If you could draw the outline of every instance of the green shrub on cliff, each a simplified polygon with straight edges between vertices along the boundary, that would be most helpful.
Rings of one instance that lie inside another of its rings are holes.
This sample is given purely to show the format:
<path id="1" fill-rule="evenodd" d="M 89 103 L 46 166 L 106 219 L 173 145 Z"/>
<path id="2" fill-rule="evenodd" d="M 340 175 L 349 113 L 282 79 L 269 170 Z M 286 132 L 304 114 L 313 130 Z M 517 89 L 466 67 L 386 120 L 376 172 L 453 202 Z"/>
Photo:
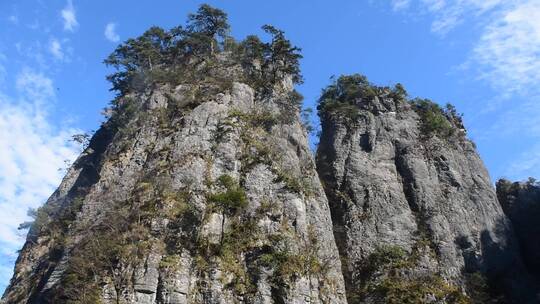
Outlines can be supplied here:
<path id="1" fill-rule="evenodd" d="M 287 77 L 291 77 L 294 84 L 302 82 L 299 65 L 300 49 L 296 47 L 285 37 L 284 32 L 270 25 L 263 26 L 263 30 L 270 35 L 270 41 L 264 42 L 255 36 L 248 36 L 244 41 L 236 42 L 229 34 L 230 27 L 225 12 L 205 4 L 198 9 L 197 13 L 189 15 L 186 27 L 178 26 L 168 31 L 158 27 L 152 27 L 140 36 L 126 41 L 118 46 L 105 60 L 106 64 L 115 68 L 118 71 L 108 76 L 108 80 L 112 83 L 112 90 L 117 91 L 120 97 L 130 92 L 143 91 L 157 83 L 170 83 L 174 85 L 182 83 L 192 84 L 208 81 L 213 83 L 227 81 L 237 81 L 244 82 L 252 86 L 260 93 L 267 93 L 272 91 L 275 84 L 279 83 Z M 231 68 L 236 66 L 242 69 Z"/>
<path id="2" fill-rule="evenodd" d="M 448 138 L 454 135 L 457 132 L 455 127 L 449 119 L 455 116 L 451 110 L 445 110 L 431 100 L 425 99 L 418 99 L 418 98 L 411 101 L 415 111 L 419 114 L 421 122 L 421 131 L 424 136 L 431 136 L 435 135 L 444 138 Z"/>
<path id="3" fill-rule="evenodd" d="M 359 113 L 357 105 L 358 102 L 363 99 L 371 99 L 375 97 L 380 88 L 375 86 L 370 83 L 365 76 L 358 74 L 351 75 L 342 75 L 330 85 L 324 89 L 318 101 L 317 109 L 320 116 L 326 114 L 335 114 L 353 120 L 357 118 Z"/>
<path id="4" fill-rule="evenodd" d="M 223 175 L 219 177 L 218 181 L 225 189 L 225 191 L 220 192 L 209 195 L 208 200 L 213 203 L 226 214 L 234 214 L 238 211 L 243 209 L 247 206 L 248 202 L 247 197 L 245 192 L 238 184 L 233 178 L 228 175 Z"/>
<path id="5" fill-rule="evenodd" d="M 409 100 L 407 92 L 402 84 L 398 83 L 393 88 L 376 86 L 370 83 L 365 76 L 358 74 L 351 75 L 342 75 L 330 85 L 323 90 L 317 106 L 318 113 L 321 118 L 325 115 L 335 115 L 346 119 L 350 122 L 356 121 L 360 115 L 360 109 L 368 102 L 379 96 L 381 100 L 388 98 L 396 103 L 396 107 L 399 111 L 398 103 L 408 102 L 412 105 L 412 109 L 418 113 L 420 117 L 420 127 L 422 135 L 425 137 L 437 136 L 446 140 L 456 134 L 458 129 L 464 129 L 462 120 L 462 116 L 458 114 L 454 106 L 448 104 L 443 108 L 431 100 L 418 98 Z"/>
<path id="6" fill-rule="evenodd" d="M 464 295 L 457 286 L 447 281 L 440 275 L 436 273 L 432 274 L 416 274 L 409 271 L 415 269 L 419 266 L 419 255 L 418 248 L 413 248 L 413 252 L 409 253 L 399 246 L 382 246 L 375 249 L 365 260 L 362 264 L 362 274 L 355 290 L 350 291 L 349 298 L 350 302 L 359 303 L 368 298 L 373 300 L 377 303 L 413 304 L 420 303 L 442 302 L 456 304 L 467 304 L 472 303 L 470 298 Z"/>

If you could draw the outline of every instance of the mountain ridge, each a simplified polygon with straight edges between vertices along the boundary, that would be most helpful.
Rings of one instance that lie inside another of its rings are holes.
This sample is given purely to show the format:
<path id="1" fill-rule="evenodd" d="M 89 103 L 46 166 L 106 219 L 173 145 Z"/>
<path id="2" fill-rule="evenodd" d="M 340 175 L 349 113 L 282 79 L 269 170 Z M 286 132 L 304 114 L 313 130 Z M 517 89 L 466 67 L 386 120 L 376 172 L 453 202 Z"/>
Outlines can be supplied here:
<path id="1" fill-rule="evenodd" d="M 359 74 L 339 77 L 321 93 L 318 109 L 322 124 L 321 139 L 315 159 L 308 146 L 307 128 L 300 116 L 302 96 L 293 88 L 303 80 L 299 69 L 300 49 L 291 43 L 280 30 L 268 25 L 262 28 L 271 37 L 267 43 L 252 35 L 240 42 L 230 38 L 226 13 L 204 4 L 188 18 L 187 26 L 164 30 L 154 26 L 139 37 L 125 41 L 104 61 L 118 70 L 108 77 L 117 95 L 107 112 L 108 118 L 67 173 L 59 188 L 37 212 L 16 264 L 15 273 L 2 299 L 7 303 L 538 303 L 538 284 L 529 270 L 535 251 L 522 246 L 532 237 L 522 232 L 523 218 L 513 208 L 517 190 L 500 181 L 496 193 L 488 174 L 454 107 L 442 107 L 426 99 L 408 99 L 404 86 L 378 87 Z"/>

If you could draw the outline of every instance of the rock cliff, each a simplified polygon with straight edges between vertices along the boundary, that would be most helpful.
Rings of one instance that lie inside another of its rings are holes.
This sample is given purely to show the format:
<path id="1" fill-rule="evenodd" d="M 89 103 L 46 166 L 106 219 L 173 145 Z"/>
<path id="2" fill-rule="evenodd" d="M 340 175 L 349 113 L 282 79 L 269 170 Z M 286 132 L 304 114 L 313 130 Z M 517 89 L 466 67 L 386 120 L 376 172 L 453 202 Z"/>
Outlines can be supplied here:
<path id="1" fill-rule="evenodd" d="M 231 303 L 296 304 L 413 303 L 536 303 L 539 249 L 533 237 L 538 233 L 538 184 L 498 183 L 497 195 L 473 143 L 468 140 L 460 116 L 452 106 L 443 108 L 426 99 L 409 100 L 403 87 L 376 87 L 361 75 L 342 76 L 322 92 L 318 107 L 322 130 L 315 161 L 306 136 L 307 127 L 300 118 L 302 96 L 293 87 L 303 80 L 299 69 L 300 52 L 278 29 L 267 25 L 262 28 L 270 36 L 267 43 L 252 35 L 239 42 L 230 36 L 226 13 L 203 4 L 197 13 L 189 15 L 187 26 L 166 30 L 156 27 L 122 44 L 104 61 L 117 69 L 109 78 L 117 95 L 106 112 L 107 121 L 101 126 L 46 204 L 34 212 L 34 220 L 16 264 L 13 277 L 2 298 L 2 303 L 139 303 L 146 304 Z"/>
<path id="2" fill-rule="evenodd" d="M 341 76 L 322 93 L 318 108 L 322 126 L 322 133 L 317 153 L 317 168 L 329 200 L 336 239 L 341 255 L 349 303 L 407 303 L 434 302 L 460 303 L 465 302 L 486 303 L 507 296 L 507 301 L 515 303 L 534 303 L 530 295 L 512 229 L 499 204 L 488 174 L 472 143 L 466 137 L 460 117 L 450 105 L 446 110 L 427 100 L 407 100 L 406 93 L 401 85 L 391 88 L 373 86 L 362 75 Z"/>
<path id="3" fill-rule="evenodd" d="M 109 111 L 110 119 L 94 135 L 88 147 L 71 168 L 57 190 L 40 209 L 16 264 L 15 274 L 3 298 L 8 303 L 345 303 L 345 293 L 339 258 L 333 235 L 328 203 L 318 178 L 304 128 L 299 119 L 299 94 L 294 91 L 293 83 L 301 80 L 296 70 L 299 56 L 280 31 L 270 26 L 264 27 L 273 39 L 265 44 L 252 35 L 244 42 L 237 42 L 226 36 L 225 14 L 204 4 L 197 14 L 191 15 L 187 28 L 176 28 L 170 31 L 153 28 L 137 39 L 127 40 L 106 61 L 120 70 L 110 78 L 119 94 Z"/>
<path id="4" fill-rule="evenodd" d="M 539 239 L 540 233 L 540 184 L 533 179 L 525 182 L 512 182 L 503 179 L 498 181 L 496 185 L 498 198 L 505 213 L 513 224 L 520 248 L 524 263 L 532 274 L 535 276 L 537 282 L 540 282 L 540 243 Z"/>
<path id="5" fill-rule="evenodd" d="M 197 102 L 193 109 L 183 109 L 171 118 L 167 116 L 168 110 L 186 96 L 179 92 L 166 99 L 163 88 L 134 98 L 143 108 L 127 126 L 114 134 L 105 125 L 94 137 L 89 147 L 77 161 L 46 206 L 51 218 L 38 232 L 35 226 L 18 259 L 15 275 L 5 296 L 8 303 L 62 303 L 71 300 L 89 303 L 97 299 L 104 303 L 305 303 L 344 303 L 343 283 L 331 228 L 330 213 L 301 124 L 295 119 L 290 123 L 270 122 L 266 127 L 258 124 L 259 115 L 272 115 L 272 102 L 256 100 L 252 89 L 245 84 L 234 83 L 230 91 Z"/>

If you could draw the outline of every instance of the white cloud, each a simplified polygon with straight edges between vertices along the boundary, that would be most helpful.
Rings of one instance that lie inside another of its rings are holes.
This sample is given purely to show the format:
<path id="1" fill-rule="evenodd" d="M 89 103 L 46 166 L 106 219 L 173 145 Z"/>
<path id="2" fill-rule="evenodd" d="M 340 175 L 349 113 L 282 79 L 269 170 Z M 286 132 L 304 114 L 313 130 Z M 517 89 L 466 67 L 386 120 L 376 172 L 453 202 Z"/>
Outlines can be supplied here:
<path id="1" fill-rule="evenodd" d="M 116 32 L 116 24 L 111 22 L 112 23 L 108 23 L 105 28 L 104 34 L 107 40 L 108 40 L 115 43 L 119 41 L 120 39 L 119 35 Z"/>
<path id="2" fill-rule="evenodd" d="M 505 3 L 505 0 L 422 0 L 423 3 L 428 6 L 429 10 L 436 15 L 435 19 L 432 24 L 432 31 L 439 34 L 445 34 L 461 23 L 467 15 L 481 15 Z"/>
<path id="3" fill-rule="evenodd" d="M 403 10 L 409 8 L 411 8 L 413 3 L 417 5 L 415 8 L 419 11 L 423 11 L 429 13 L 434 18 L 430 29 L 435 33 L 444 35 L 463 22 L 464 18 L 469 15 L 478 16 L 490 11 L 498 7 L 513 1 L 503 0 L 392 0 L 391 4 L 394 10 Z"/>
<path id="4" fill-rule="evenodd" d="M 17 77 L 16 82 L 16 87 L 19 92 L 23 95 L 25 101 L 31 101 L 31 104 L 41 107 L 55 97 L 52 80 L 40 73 L 37 73 L 32 70 L 26 67 Z"/>
<path id="5" fill-rule="evenodd" d="M 37 207 L 42 204 L 58 185 L 62 177 L 62 173 L 57 170 L 64 166 L 64 160 L 73 160 L 78 152 L 76 147 L 67 141 L 76 130 L 57 130 L 48 122 L 47 105 L 54 103 L 55 97 L 52 80 L 42 74 L 26 68 L 17 76 L 16 85 L 18 97 L 12 98 L 0 93 L 0 211 L 0 277 L 3 281 L 10 276 L 16 252 L 22 245 L 25 237 L 17 229 L 19 224 L 29 219 L 26 214 L 28 209 Z"/>
<path id="6" fill-rule="evenodd" d="M 49 45 L 49 50 L 54 57 L 59 60 L 65 59 L 64 58 L 64 54 L 62 48 L 62 46 L 59 40 L 55 38 L 52 38 Z"/>
<path id="7" fill-rule="evenodd" d="M 477 42 L 473 45 L 470 58 L 460 67 L 476 71 L 480 78 L 485 80 L 495 88 L 509 96 L 515 93 L 525 93 L 532 88 L 538 91 L 540 84 L 540 34 L 540 0 L 392 0 L 392 6 L 404 9 L 409 8 L 413 10 L 412 4 L 417 5 L 413 8 L 429 13 L 433 20 L 431 26 L 432 31 L 437 34 L 444 35 L 466 20 L 477 26 L 481 33 Z"/>
<path id="8" fill-rule="evenodd" d="M 61 10 L 61 14 L 64 24 L 64 30 L 72 32 L 74 32 L 77 27 L 78 27 L 78 23 L 76 17 L 76 13 L 73 5 L 72 0 L 68 0 L 65 8 Z"/>
<path id="9" fill-rule="evenodd" d="M 537 88 L 540 84 L 540 1 L 525 1 L 502 12 L 501 17 L 491 22 L 485 29 L 478 43 L 474 49 L 472 60 L 480 66 L 481 77 L 487 80 L 495 87 L 510 93 L 525 93 L 532 88 Z"/>
<path id="10" fill-rule="evenodd" d="M 427 6 L 430 11 L 435 11 L 435 12 L 439 11 L 443 9 L 447 6 L 447 1 L 445 0 L 422 0 L 421 2 L 425 5 Z M 453 6 L 458 7 L 461 5 L 463 5 L 462 3 L 458 3 Z"/>
<path id="11" fill-rule="evenodd" d="M 411 0 L 392 0 L 391 3 L 392 7 L 394 11 L 403 10 L 409 7 L 411 3 Z"/>

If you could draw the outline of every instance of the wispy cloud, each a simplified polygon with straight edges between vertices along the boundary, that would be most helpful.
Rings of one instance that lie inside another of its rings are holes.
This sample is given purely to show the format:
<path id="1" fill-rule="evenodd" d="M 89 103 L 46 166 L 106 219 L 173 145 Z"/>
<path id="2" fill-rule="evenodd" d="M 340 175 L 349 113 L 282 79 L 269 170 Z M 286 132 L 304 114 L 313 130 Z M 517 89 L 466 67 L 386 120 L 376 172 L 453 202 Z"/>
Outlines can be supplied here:
<path id="1" fill-rule="evenodd" d="M 516 93 L 523 94 L 530 90 L 540 91 L 536 88 L 540 87 L 540 33 L 540 0 L 392 0 L 391 4 L 394 9 L 405 10 L 419 9 L 429 13 L 433 20 L 431 28 L 434 33 L 444 35 L 461 24 L 464 20 L 468 20 L 477 26 L 481 33 L 476 43 L 473 44 L 470 57 L 460 68 L 476 72 L 479 78 L 485 80 L 497 90 L 509 96 Z"/>
<path id="2" fill-rule="evenodd" d="M 55 97 L 52 80 L 41 73 L 37 73 L 29 68 L 25 68 L 17 77 L 16 82 L 16 87 L 19 93 L 21 93 L 24 99 L 22 100 L 30 100 L 34 105 L 38 106 L 42 106 L 45 102 L 49 101 Z"/>
<path id="3" fill-rule="evenodd" d="M 431 30 L 435 33 L 440 35 L 444 35 L 463 22 L 464 18 L 469 15 L 478 16 L 490 11 L 498 7 L 513 1 L 503 0 L 392 0 L 391 3 L 393 9 L 397 11 L 411 8 L 425 13 L 429 13 L 433 19 L 431 26 Z"/>
<path id="4" fill-rule="evenodd" d="M 533 88 L 537 90 L 540 83 L 540 1 L 525 1 L 502 12 L 501 17 L 494 20 L 487 26 L 473 52 L 472 60 L 480 66 L 481 77 L 490 82 L 493 86 L 509 93 L 526 93 Z"/>
<path id="5" fill-rule="evenodd" d="M 120 38 L 116 31 L 116 24 L 111 22 L 106 25 L 104 33 L 106 39 L 110 41 L 115 43 L 119 41 L 120 39 Z"/>
<path id="6" fill-rule="evenodd" d="M 397 11 L 402 10 L 403 10 L 409 7 L 411 3 L 411 0 L 392 0 L 391 3 L 393 10 Z"/>
<path id="7" fill-rule="evenodd" d="M 55 38 L 52 38 L 49 44 L 49 50 L 52 55 L 57 59 L 59 60 L 63 60 L 64 58 L 64 53 L 62 49 L 62 46 L 59 40 Z"/>
<path id="8" fill-rule="evenodd" d="M 0 210 L 0 277 L 3 283 L 10 276 L 17 251 L 22 245 L 25 237 L 16 229 L 20 223 L 28 220 L 26 213 L 29 208 L 35 208 L 44 202 L 61 180 L 63 174 L 56 169 L 64 167 L 64 160 L 73 160 L 77 153 L 77 148 L 68 142 L 70 136 L 76 130 L 58 130 L 49 123 L 47 113 L 47 105 L 54 104 L 55 96 L 52 80 L 46 76 L 29 69 L 25 69 L 17 76 L 16 85 L 18 96 L 11 98 L 0 92 Z"/>
<path id="9" fill-rule="evenodd" d="M 78 22 L 76 18 L 76 13 L 73 5 L 72 0 L 68 0 L 66 5 L 63 10 L 62 8 L 61 15 L 63 20 L 64 30 L 72 32 L 74 32 L 78 26 Z"/>

